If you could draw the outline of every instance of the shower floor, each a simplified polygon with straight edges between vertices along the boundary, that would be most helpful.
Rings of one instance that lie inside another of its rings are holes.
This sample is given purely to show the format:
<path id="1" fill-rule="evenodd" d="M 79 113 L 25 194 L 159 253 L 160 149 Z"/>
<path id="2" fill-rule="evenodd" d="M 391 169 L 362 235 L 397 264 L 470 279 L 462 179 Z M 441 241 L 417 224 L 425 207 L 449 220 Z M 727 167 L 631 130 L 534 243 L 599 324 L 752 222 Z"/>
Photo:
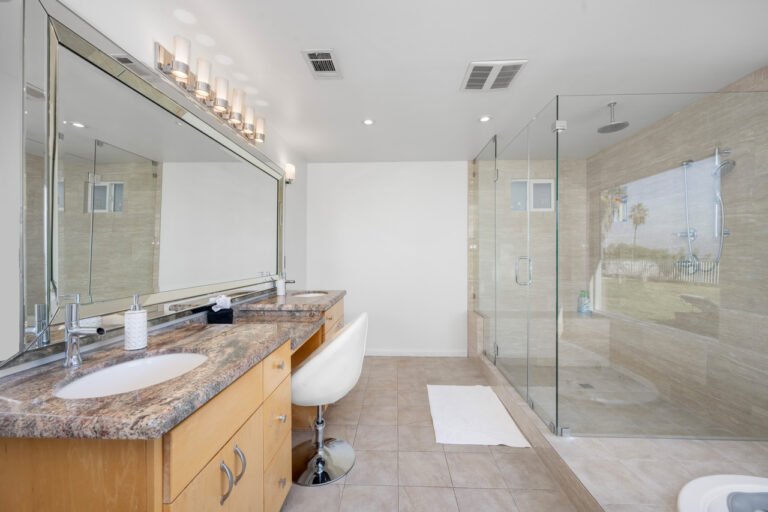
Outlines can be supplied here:
<path id="1" fill-rule="evenodd" d="M 569 428 L 572 435 L 712 438 L 735 436 L 732 432 L 662 397 L 649 385 L 609 366 L 562 366 L 559 372 L 559 423 L 561 427 Z M 533 400 L 537 412 L 548 422 L 554 414 L 555 406 L 554 368 L 550 366 L 532 366 L 530 370 L 528 397 Z M 498 359 L 497 365 L 504 375 L 520 378 L 526 374 L 520 360 Z M 513 383 L 521 391 L 518 381 Z"/>

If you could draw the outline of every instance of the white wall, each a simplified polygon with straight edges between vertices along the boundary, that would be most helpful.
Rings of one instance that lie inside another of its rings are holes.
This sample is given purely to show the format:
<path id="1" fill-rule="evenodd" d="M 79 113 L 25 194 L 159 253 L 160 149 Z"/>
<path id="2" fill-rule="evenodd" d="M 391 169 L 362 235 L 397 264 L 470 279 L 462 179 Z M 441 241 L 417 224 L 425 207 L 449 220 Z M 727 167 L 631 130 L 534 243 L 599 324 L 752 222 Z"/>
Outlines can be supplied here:
<path id="1" fill-rule="evenodd" d="M 0 340 L 0 360 L 4 359 L 18 351 L 20 330 L 20 245 L 22 142 L 22 18 L 22 0 L 12 0 L 8 2 L 0 2 L 0 54 L 0 111 L 4 113 L 0 117 L 0 193 L 0 238 L 2 245 L 0 252 L 0 280 L 2 292 L 0 296 L 0 325 L 6 327 Z"/>
<path id="2" fill-rule="evenodd" d="M 350 320 L 365 310 L 370 316 L 367 354 L 373 355 L 466 356 L 467 260 L 467 162 L 327 163 L 308 165 L 309 181 L 307 215 L 308 289 L 347 289 L 345 319 Z"/>

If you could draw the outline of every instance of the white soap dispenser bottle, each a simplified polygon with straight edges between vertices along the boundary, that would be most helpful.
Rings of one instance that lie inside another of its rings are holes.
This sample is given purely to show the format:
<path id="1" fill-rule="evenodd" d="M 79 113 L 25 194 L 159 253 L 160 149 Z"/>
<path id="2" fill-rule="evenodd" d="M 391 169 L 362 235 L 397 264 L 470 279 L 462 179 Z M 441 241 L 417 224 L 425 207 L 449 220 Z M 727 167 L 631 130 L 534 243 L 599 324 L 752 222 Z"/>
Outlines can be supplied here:
<path id="1" fill-rule="evenodd" d="M 135 350 L 142 349 L 147 347 L 147 311 L 140 309 L 139 300 L 139 295 L 133 295 L 133 304 L 130 311 L 125 311 L 125 319 L 124 340 L 125 350 Z"/>

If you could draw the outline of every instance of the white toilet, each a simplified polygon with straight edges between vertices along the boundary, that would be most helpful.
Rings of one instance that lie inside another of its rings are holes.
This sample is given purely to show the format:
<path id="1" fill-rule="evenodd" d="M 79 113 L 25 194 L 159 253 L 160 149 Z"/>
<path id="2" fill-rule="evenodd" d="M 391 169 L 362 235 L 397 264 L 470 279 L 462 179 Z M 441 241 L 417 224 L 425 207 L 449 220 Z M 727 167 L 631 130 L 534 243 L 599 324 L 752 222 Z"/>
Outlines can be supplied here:
<path id="1" fill-rule="evenodd" d="M 729 512 L 727 500 L 730 494 L 736 492 L 759 493 L 768 492 L 768 478 L 738 475 L 711 475 L 695 479 L 687 483 L 681 490 L 678 496 L 678 512 Z"/>

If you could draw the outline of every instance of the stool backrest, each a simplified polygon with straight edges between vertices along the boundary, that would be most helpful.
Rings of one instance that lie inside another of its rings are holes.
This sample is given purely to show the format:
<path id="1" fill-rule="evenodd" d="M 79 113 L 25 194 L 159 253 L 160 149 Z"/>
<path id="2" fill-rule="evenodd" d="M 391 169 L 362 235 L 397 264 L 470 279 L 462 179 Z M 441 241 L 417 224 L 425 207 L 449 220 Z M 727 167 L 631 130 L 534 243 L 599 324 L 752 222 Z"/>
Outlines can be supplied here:
<path id="1" fill-rule="evenodd" d="M 344 326 L 335 338 L 324 343 L 294 370 L 292 376 L 292 402 L 297 405 L 308 406 L 329 404 L 340 400 L 355 386 L 361 374 L 367 337 L 368 319 L 367 313 L 362 313 L 350 323 Z"/>

